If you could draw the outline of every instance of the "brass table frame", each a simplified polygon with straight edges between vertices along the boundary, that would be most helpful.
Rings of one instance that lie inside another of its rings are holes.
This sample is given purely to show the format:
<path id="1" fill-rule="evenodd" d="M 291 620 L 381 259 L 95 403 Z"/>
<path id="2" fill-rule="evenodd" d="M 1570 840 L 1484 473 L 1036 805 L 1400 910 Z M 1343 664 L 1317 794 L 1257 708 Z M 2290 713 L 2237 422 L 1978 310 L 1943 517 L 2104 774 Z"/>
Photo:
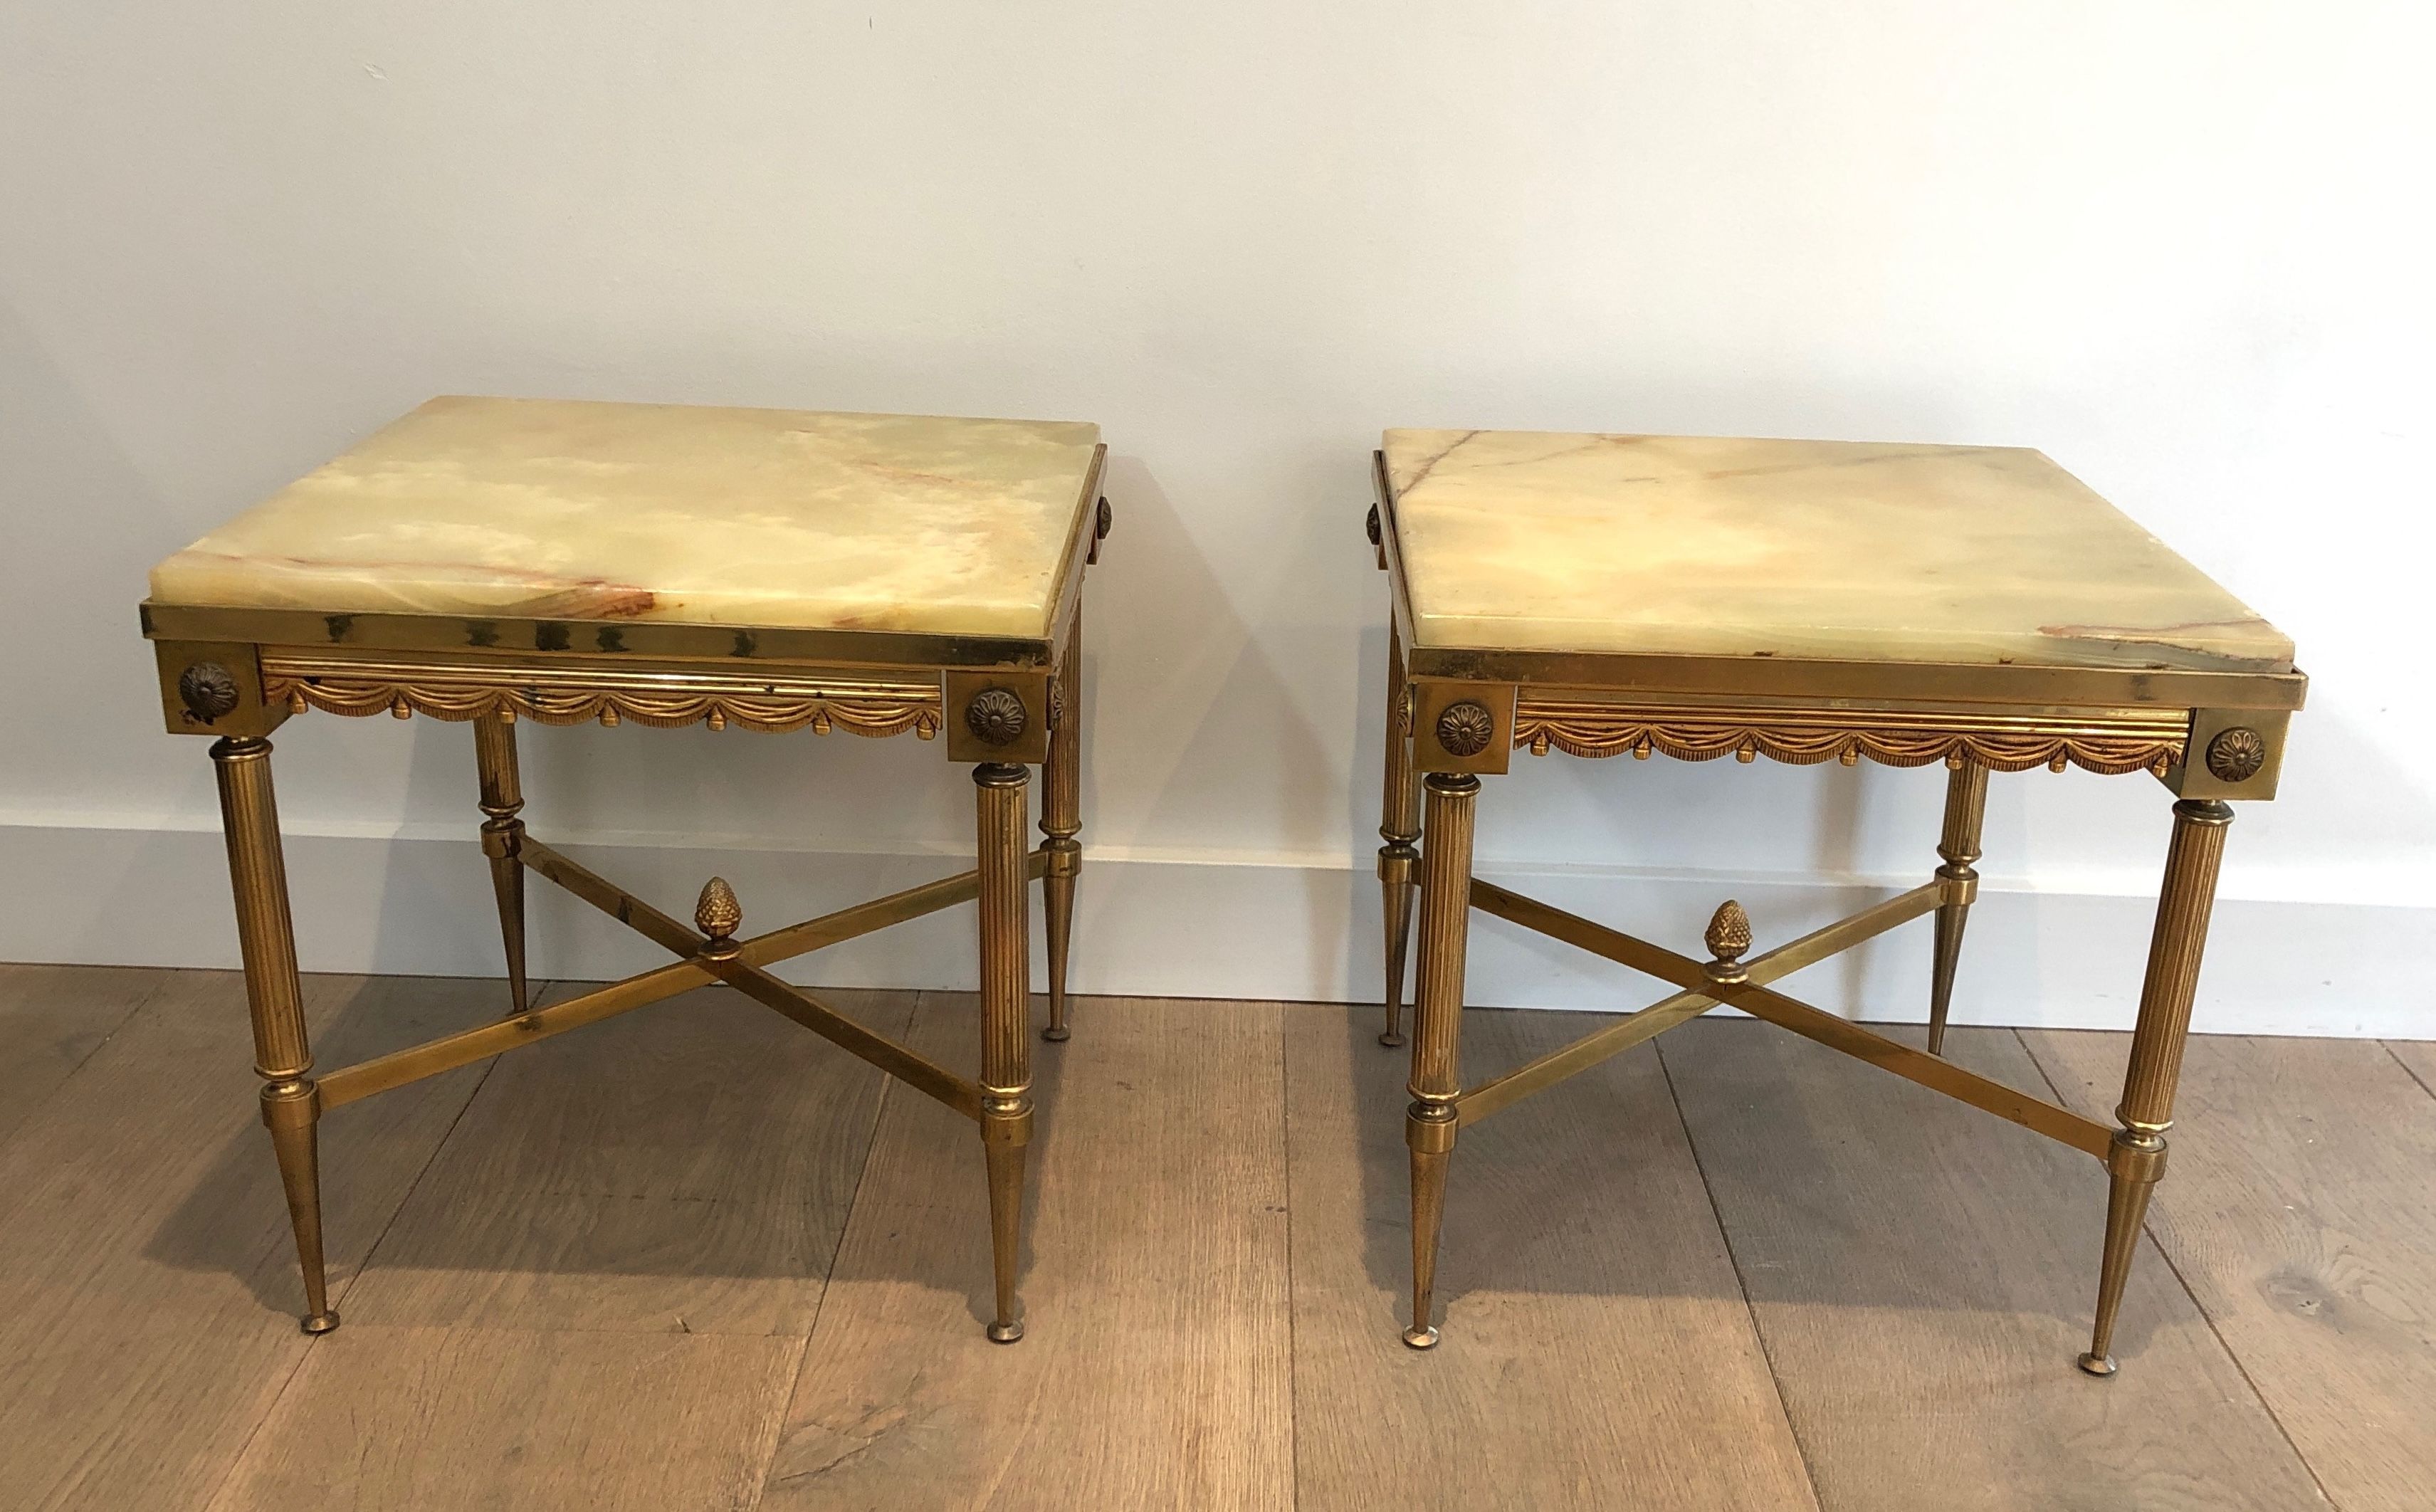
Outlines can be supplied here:
<path id="1" fill-rule="evenodd" d="M 155 648 L 165 716 L 170 733 L 211 736 L 266 1121 L 286 1191 L 305 1294 L 304 1332 L 336 1328 L 324 1280 L 317 1140 L 321 1115 L 344 1104 L 708 984 L 723 982 L 977 1122 L 986 1160 L 994 1276 L 993 1342 L 1015 1343 L 1025 1330 L 1016 1289 L 1031 1105 L 1028 882 L 1042 881 L 1049 953 L 1049 1041 L 1068 1039 L 1067 969 L 1080 854 L 1081 584 L 1111 524 L 1097 448 L 1083 485 L 1047 638 L 207 607 L 145 602 L 141 625 Z M 520 718 L 553 723 L 686 725 L 946 738 L 947 759 L 974 767 L 978 862 L 974 869 L 748 939 L 735 938 L 743 915 L 729 883 L 713 877 L 700 892 L 691 929 L 526 833 L 513 723 Z M 425 715 L 474 724 L 483 849 L 492 872 L 513 1001 L 507 1017 L 316 1076 L 307 1038 L 266 738 L 290 716 L 315 708 L 344 715 Z M 766 969 L 775 964 L 966 901 L 978 901 L 982 1049 L 976 1081 L 866 1029 Z M 545 1006 L 532 1005 L 526 978 L 524 875 L 530 870 L 619 920 L 678 958 L 663 967 Z M 1031 766 L 1045 772 L 1039 847 L 1025 847 Z"/>
<path id="2" fill-rule="evenodd" d="M 1404 1343 L 1419 1350 L 1436 1345 L 1433 1293 L 1448 1164 L 1460 1132 L 1516 1102 L 1724 1003 L 2095 1156 L 2110 1173 L 2110 1196 L 2092 1343 L 2078 1363 L 2093 1376 L 2113 1374 L 2112 1334 L 2137 1237 L 2158 1179 L 2232 801 L 2272 798 L 2291 713 L 2302 707 L 2307 678 L 2298 671 L 2252 672 L 1526 652 L 1418 646 L 1399 550 L 1395 496 L 1383 456 L 1375 456 L 1368 535 L 1390 582 L 1392 609 L 1380 875 L 1384 923 L 1384 1046 L 1402 1045 L 1401 1002 L 1416 892 L 1419 921 L 1407 1132 L 1412 1194 L 1413 1303 Z M 1728 899 L 1709 923 L 1702 963 L 1472 877 L 1474 809 L 1482 774 L 1504 773 L 1516 748 L 1592 756 L 1664 755 L 1685 760 L 1874 761 L 1903 767 L 1943 761 L 1949 774 L 1939 865 L 1930 882 L 1758 956 L 1743 907 Z M 1963 930 L 1975 892 L 1988 773 L 2042 767 L 2154 774 L 2179 800 L 2117 1123 L 2103 1124 L 1954 1065 L 1940 1055 Z M 1467 1088 L 1457 1058 L 1470 911 L 1477 909 L 1673 984 L 1677 992 L 1558 1051 Z M 1768 982 L 1931 912 L 1936 925 L 1927 1051 L 1917 1050 L 1769 988 Z"/>

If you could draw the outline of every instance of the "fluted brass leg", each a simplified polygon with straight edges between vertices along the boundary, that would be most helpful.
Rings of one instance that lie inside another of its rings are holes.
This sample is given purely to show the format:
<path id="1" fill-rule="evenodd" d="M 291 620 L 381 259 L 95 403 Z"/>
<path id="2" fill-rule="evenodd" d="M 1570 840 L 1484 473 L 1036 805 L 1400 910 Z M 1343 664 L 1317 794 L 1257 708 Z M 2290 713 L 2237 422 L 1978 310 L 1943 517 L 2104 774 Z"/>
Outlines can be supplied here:
<path id="1" fill-rule="evenodd" d="M 1041 1036 L 1052 1043 L 1069 1039 L 1068 976 L 1072 915 L 1080 859 L 1079 772 L 1081 742 L 1081 630 L 1078 607 L 1076 624 L 1052 690 L 1052 731 L 1044 775 L 1041 830 L 1049 862 L 1042 880 L 1048 953 L 1049 1022 Z"/>
<path id="2" fill-rule="evenodd" d="M 1413 771 L 1408 694 L 1400 635 L 1390 623 L 1390 672 L 1387 694 L 1384 775 L 1378 873 L 1381 883 L 1384 935 L 1383 974 L 1384 1028 L 1379 1042 L 1390 1047 L 1402 1045 L 1401 1006 L 1418 855 L 1415 845 L 1420 831 L 1419 793 Z"/>
<path id="3" fill-rule="evenodd" d="M 1439 1333 L 1433 1325 L 1435 1269 L 1442 1222 L 1447 1167 L 1457 1136 L 1455 1099 L 1460 1090 L 1458 1038 L 1464 989 L 1474 809 L 1480 781 L 1470 774 L 1432 773 L 1428 776 L 1425 838 L 1420 861 L 1420 941 L 1406 1132 L 1412 1180 L 1413 1311 L 1403 1342 L 1419 1350 L 1436 1346 Z"/>
<path id="4" fill-rule="evenodd" d="M 518 815 L 523 805 L 513 716 L 503 710 L 476 717 L 474 729 L 481 794 L 480 807 L 486 817 L 481 833 L 483 850 L 489 860 L 499 916 L 512 1001 L 511 1016 L 525 1012 L 530 1005 L 526 960 L 525 868 L 518 858 L 525 827 Z"/>
<path id="5" fill-rule="evenodd" d="M 320 1104 L 303 1012 L 289 904 L 270 766 L 270 743 L 259 738 L 221 739 L 210 748 L 216 768 L 254 1044 L 256 1071 L 266 1082 L 261 1098 L 292 1222 L 307 1308 L 301 1326 L 309 1333 L 326 1332 L 339 1322 L 326 1298 L 315 1132 Z"/>
<path id="6" fill-rule="evenodd" d="M 2226 835 L 2234 813 L 2219 801 L 2184 799 L 2174 804 L 2175 821 L 2118 1118 L 2121 1127 L 2108 1157 L 2111 1197 L 2091 1350 L 2079 1357 L 2081 1368 L 2096 1376 L 2113 1374 L 2112 1336 L 2136 1243 L 2154 1186 L 2164 1173 L 2172 1109 Z"/>
<path id="7" fill-rule="evenodd" d="M 979 942 L 983 1036 L 981 1131 L 987 1163 L 995 1291 L 995 1314 L 985 1332 L 993 1342 L 1013 1343 L 1023 1336 L 1024 1326 L 1016 1294 L 1027 1147 L 1031 1138 L 1028 930 L 1024 840 L 1029 770 L 1024 766 L 990 763 L 976 766 L 980 926 Z"/>
<path id="8" fill-rule="evenodd" d="M 1936 912 L 1932 986 L 1927 1048 L 1931 1054 L 1941 1054 L 1957 965 L 1970 906 L 1975 895 L 1977 875 L 1973 863 L 1981 857 L 1980 841 L 1988 781 L 1988 769 L 1966 758 L 1950 772 L 1942 832 L 1938 848 L 1944 863 L 1936 872 L 1959 895 L 1940 904 Z"/>

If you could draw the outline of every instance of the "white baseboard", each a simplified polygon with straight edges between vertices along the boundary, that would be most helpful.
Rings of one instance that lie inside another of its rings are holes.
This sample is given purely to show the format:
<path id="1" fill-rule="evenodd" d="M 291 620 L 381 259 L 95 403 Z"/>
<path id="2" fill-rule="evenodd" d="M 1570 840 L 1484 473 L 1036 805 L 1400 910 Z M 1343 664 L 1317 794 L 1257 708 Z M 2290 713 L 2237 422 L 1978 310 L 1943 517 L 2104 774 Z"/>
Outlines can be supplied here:
<path id="1" fill-rule="evenodd" d="M 1076 927 L 1075 991 L 1091 994 L 1297 1000 L 1376 1000 L 1380 985 L 1378 890 L 1366 855 L 1340 863 L 1134 855 L 1088 850 Z M 0 822 L 0 960 L 222 967 L 237 964 L 220 839 L 216 829 Z M 2218 1033 L 2436 1037 L 2436 908 L 2229 898 L 2218 902 L 2194 1026 Z M 472 839 L 290 833 L 287 852 L 302 964 L 307 970 L 484 976 L 499 972 L 496 924 L 484 863 Z M 1970 925 L 1955 1011 L 1957 1022 L 2054 1027 L 2128 1027 L 2134 1017 L 2153 897 L 1985 885 Z M 964 868 L 953 855 L 813 854 L 623 843 L 563 848 L 682 917 L 705 878 L 726 875 L 743 899 L 749 933 Z M 1485 876 L 1693 954 L 1711 909 L 1729 894 L 1746 903 L 1764 948 L 1908 885 L 1597 870 L 1484 868 Z M 1474 917 L 1468 994 L 1474 1004 L 1622 1010 L 1665 996 L 1666 987 L 1482 914 Z M 974 979 L 968 906 L 867 937 L 782 968 L 806 984 L 969 988 Z M 1785 990 L 1836 1012 L 1877 1020 L 1924 1017 L 1928 924 L 1917 922 L 1786 981 Z M 645 969 L 667 959 L 639 938 L 537 879 L 531 888 L 533 975 L 600 980 Z"/>

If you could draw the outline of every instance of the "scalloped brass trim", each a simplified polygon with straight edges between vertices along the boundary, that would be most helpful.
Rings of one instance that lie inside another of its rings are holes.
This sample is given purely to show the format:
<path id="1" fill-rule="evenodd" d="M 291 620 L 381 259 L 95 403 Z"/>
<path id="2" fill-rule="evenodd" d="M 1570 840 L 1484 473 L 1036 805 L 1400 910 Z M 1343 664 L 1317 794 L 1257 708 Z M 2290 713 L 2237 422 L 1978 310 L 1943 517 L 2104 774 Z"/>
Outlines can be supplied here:
<path id="1" fill-rule="evenodd" d="M 939 733 L 942 693 L 937 683 L 863 677 L 850 672 L 759 667 L 748 674 L 696 664 L 544 662 L 507 657 L 476 662 L 460 655 L 442 660 L 352 656 L 265 647 L 260 656 L 266 698 L 299 713 L 309 707 L 351 717 L 420 714 L 458 722 L 495 713 L 553 724 L 633 722 L 668 729 L 699 723 L 775 732 L 842 728 L 871 738 L 912 732 L 927 740 Z"/>
<path id="2" fill-rule="evenodd" d="M 2170 710 L 2097 720 L 2053 716 L 2001 716 L 1908 710 L 1748 708 L 1578 702 L 1524 695 L 1517 703 L 1513 744 L 1542 756 L 1552 747 L 1586 758 L 1657 753 L 1691 762 L 1732 756 L 1746 762 L 1760 755 L 1788 764 L 1815 764 L 1833 759 L 1851 765 L 1862 757 L 1897 767 L 1969 761 L 2001 772 L 2074 765 L 2108 775 L 2144 771 L 2161 774 L 2183 760 L 2188 739 L 2188 712 Z"/>

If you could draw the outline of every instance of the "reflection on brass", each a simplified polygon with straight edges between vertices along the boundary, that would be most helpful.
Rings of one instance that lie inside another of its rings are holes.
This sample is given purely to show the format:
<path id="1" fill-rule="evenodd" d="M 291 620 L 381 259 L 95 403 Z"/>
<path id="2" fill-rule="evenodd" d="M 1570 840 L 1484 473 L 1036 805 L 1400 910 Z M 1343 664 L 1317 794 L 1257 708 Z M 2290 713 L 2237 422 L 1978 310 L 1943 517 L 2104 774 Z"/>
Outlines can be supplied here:
<path id="1" fill-rule="evenodd" d="M 2221 731 L 2207 746 L 2205 760 L 2208 771 L 2219 780 L 2235 784 L 2253 776 L 2264 766 L 2268 753 L 2265 741 L 2256 730 L 2243 725 Z"/>
<path id="2" fill-rule="evenodd" d="M 1643 756 L 1652 749 L 1679 759 L 1699 762 L 1731 755 L 1747 761 L 1758 754 L 1792 765 L 1869 759 L 1898 767 L 1961 761 L 2006 772 L 2075 764 L 2098 773 L 2163 772 L 2180 760 L 2187 736 L 2188 711 L 2128 712 L 2120 717 L 2010 716 L 1991 712 L 1731 707 L 1707 704 L 1629 704 L 1574 701 L 1528 691 L 1518 700 L 1513 744 L 1543 755 L 1550 746 L 1578 756 Z"/>
<path id="3" fill-rule="evenodd" d="M 976 694 L 967 704 L 965 713 L 966 725 L 974 737 L 990 746 L 1005 746 L 1019 739 L 1026 728 L 1028 717 L 1021 699 L 1012 691 L 999 687 L 988 687 Z"/>
<path id="4" fill-rule="evenodd" d="M 2212 671 L 2148 667 L 2101 667 L 1901 661 L 1850 661 L 1785 657 L 1532 651 L 1410 646 L 1407 652 L 1413 677 L 1517 684 L 1560 697 L 1583 689 L 1606 689 L 1643 697 L 1690 695 L 1734 700 L 1784 699 L 1818 708 L 1851 701 L 1922 704 L 1961 703 L 2005 708 L 2077 706 L 2095 708 L 2298 710 L 2306 701 L 2308 678 L 2301 671 Z M 1384 549 L 1391 564 L 1398 560 L 1392 510 L 1383 513 Z M 1393 583 L 1400 621 L 1410 627 L 1409 609 L 1401 582 Z"/>
<path id="5" fill-rule="evenodd" d="M 348 652 L 373 659 L 394 653 L 414 662 L 439 652 L 457 662 L 494 656 L 537 664 L 600 662 L 613 638 L 618 661 L 649 666 L 671 662 L 719 669 L 782 670 L 827 667 L 905 670 L 920 668 L 1048 668 L 1055 651 L 1050 637 L 712 624 L 650 620 L 612 622 L 370 612 L 329 615 L 318 611 L 148 603 L 141 606 L 148 637 L 160 641 L 239 643 L 301 652 Z M 1077 513 L 1078 538 L 1087 528 L 1087 516 Z"/>
<path id="6" fill-rule="evenodd" d="M 178 679 L 179 697 L 185 707 L 200 722 L 211 723 L 234 711 L 240 702 L 241 693 L 234 673 L 227 668 L 217 663 L 203 662 L 187 667 Z"/>
<path id="7" fill-rule="evenodd" d="M 695 663 L 648 663 L 630 658 L 564 657 L 547 661 L 460 653 L 416 657 L 266 647 L 261 656 L 267 696 L 352 717 L 402 710 L 457 721 L 486 716 L 523 716 L 549 724 L 634 722 L 667 729 L 710 721 L 767 732 L 839 727 L 876 738 L 912 731 L 928 739 L 939 730 L 938 683 L 868 677 L 848 670 L 742 671 Z"/>
<path id="8" fill-rule="evenodd" d="M 1450 755 L 1459 758 L 1476 756 L 1487 748 L 1494 733 L 1494 719 L 1488 709 L 1479 703 L 1467 701 L 1453 704 L 1442 711 L 1435 726 L 1435 733 L 1438 745 Z"/>

